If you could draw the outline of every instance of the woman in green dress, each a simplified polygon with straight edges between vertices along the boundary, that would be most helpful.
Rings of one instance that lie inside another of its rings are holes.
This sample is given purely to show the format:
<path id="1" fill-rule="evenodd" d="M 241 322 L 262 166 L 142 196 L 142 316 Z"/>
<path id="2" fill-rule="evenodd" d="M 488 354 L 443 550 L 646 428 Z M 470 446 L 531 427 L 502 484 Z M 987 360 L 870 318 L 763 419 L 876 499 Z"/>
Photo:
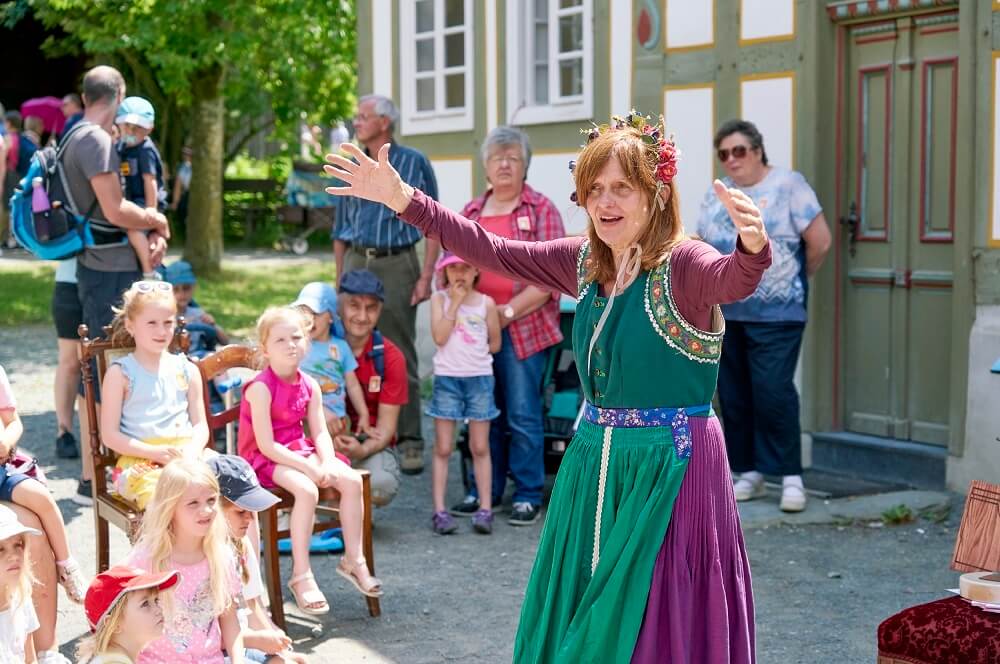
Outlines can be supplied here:
<path id="1" fill-rule="evenodd" d="M 716 181 L 716 191 L 740 232 L 737 250 L 724 257 L 708 244 L 684 238 L 674 181 L 677 153 L 662 126 L 634 113 L 592 130 L 575 166 L 576 201 L 589 214 L 588 235 L 545 242 L 519 242 L 496 237 L 406 185 L 389 165 L 385 146 L 374 161 L 352 146 L 342 146 L 357 162 L 330 154 L 328 172 L 347 184 L 327 191 L 381 202 L 451 251 L 479 267 L 578 297 L 572 343 L 586 401 L 583 420 L 561 463 L 524 601 L 514 651 L 514 662 L 649 662 L 748 663 L 754 661 L 753 605 L 749 571 L 720 426 L 711 408 L 724 328 L 717 305 L 750 296 L 770 262 L 770 245 L 758 210 L 747 196 Z"/>

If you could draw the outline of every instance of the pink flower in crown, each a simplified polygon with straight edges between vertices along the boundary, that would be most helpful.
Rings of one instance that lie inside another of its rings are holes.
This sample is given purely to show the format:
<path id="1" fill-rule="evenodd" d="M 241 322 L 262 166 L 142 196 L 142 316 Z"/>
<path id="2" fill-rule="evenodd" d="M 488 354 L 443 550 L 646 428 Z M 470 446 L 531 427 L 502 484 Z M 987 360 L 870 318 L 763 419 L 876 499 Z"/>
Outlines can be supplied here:
<path id="1" fill-rule="evenodd" d="M 657 178 L 666 183 L 670 183 L 677 173 L 677 153 L 676 148 L 671 141 L 664 139 L 660 143 L 659 161 L 657 167 Z"/>

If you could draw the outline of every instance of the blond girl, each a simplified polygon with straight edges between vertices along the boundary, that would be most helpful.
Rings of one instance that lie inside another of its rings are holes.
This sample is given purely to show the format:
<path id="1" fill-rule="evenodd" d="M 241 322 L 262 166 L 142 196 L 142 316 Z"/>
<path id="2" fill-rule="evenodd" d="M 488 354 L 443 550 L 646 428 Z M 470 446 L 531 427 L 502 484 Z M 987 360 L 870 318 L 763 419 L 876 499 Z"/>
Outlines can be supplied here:
<path id="1" fill-rule="evenodd" d="M 261 600 L 264 590 L 256 549 L 248 535 L 252 527 L 256 527 L 255 513 L 268 509 L 279 502 L 279 498 L 261 486 L 253 470 L 245 459 L 239 456 L 219 455 L 208 461 L 219 482 L 223 515 L 227 523 L 230 541 L 236 555 L 237 567 L 243 586 L 241 606 L 238 612 L 248 662 L 275 664 L 286 662 L 306 664 L 306 657 L 292 651 L 291 639 L 269 619 Z"/>
<path id="2" fill-rule="evenodd" d="M 25 526 L 19 522 L 13 510 L 0 504 L 0 662 L 35 662 L 36 656 L 31 636 L 40 626 L 32 601 L 32 590 L 33 578 L 25 539 L 27 535 L 42 535 L 41 531 Z"/>
<path id="3" fill-rule="evenodd" d="M 84 607 L 92 634 L 81 641 L 76 650 L 77 661 L 89 664 L 134 664 L 143 648 L 164 634 L 164 617 L 160 599 L 160 594 L 176 586 L 180 575 L 175 571 L 148 573 L 141 569 L 125 566 L 116 566 L 96 576 L 87 590 Z"/>
<path id="4" fill-rule="evenodd" d="M 213 471 L 200 459 L 181 458 L 171 462 L 162 469 L 155 491 L 144 516 L 138 542 L 126 559 L 126 564 L 151 572 L 178 571 L 182 580 L 175 586 L 164 634 L 139 652 L 138 664 L 224 664 L 223 648 L 233 664 L 245 662 L 235 599 L 240 595 L 241 587 L 228 539 L 226 525 L 219 512 L 219 486 Z"/>
<path id="5" fill-rule="evenodd" d="M 209 436 L 202 396 L 202 383 L 197 368 L 182 355 L 171 354 L 168 349 L 174 335 L 176 320 L 176 303 L 170 283 L 158 281 L 137 281 L 124 293 L 122 308 L 114 310 L 113 339 L 134 342 L 134 352 L 114 361 L 108 369 L 102 386 L 101 431 L 104 444 L 120 455 L 113 475 L 115 488 L 120 495 L 144 510 L 152 495 L 162 467 L 171 461 L 184 456 L 197 457 L 204 453 Z"/>
<path id="6" fill-rule="evenodd" d="M 333 487 L 341 494 L 340 508 L 345 554 L 336 571 L 353 584 L 360 593 L 374 597 L 381 595 L 381 582 L 370 575 L 361 546 L 363 509 L 361 476 L 336 457 L 323 413 L 322 394 L 317 381 L 303 372 L 300 366 L 308 350 L 309 324 L 298 310 L 287 307 L 267 309 L 258 321 L 257 331 L 264 369 L 246 386 L 240 408 L 239 453 L 252 465 L 263 487 L 281 487 L 295 496 L 290 518 L 293 564 L 293 573 L 288 585 L 300 610 L 312 616 L 329 612 L 329 605 L 317 585 L 310 566 L 309 549 L 320 488 Z M 303 428 L 305 420 L 314 438 L 306 438 Z"/>

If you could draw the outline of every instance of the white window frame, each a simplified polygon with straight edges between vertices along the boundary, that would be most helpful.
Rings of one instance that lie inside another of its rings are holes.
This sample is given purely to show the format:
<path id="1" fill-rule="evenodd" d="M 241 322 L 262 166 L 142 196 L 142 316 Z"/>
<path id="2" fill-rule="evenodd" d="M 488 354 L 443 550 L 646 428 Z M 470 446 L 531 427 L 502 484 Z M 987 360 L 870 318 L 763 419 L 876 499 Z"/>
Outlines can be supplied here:
<path id="1" fill-rule="evenodd" d="M 593 0 L 582 0 L 583 28 L 583 93 L 578 96 L 560 99 L 555 97 L 558 92 L 559 61 L 558 44 L 558 17 L 576 10 L 559 9 L 559 0 L 549 0 L 549 102 L 545 104 L 531 104 L 527 102 L 529 90 L 533 88 L 533 54 L 532 49 L 534 13 L 532 0 L 510 1 L 506 3 L 506 32 L 507 36 L 506 55 L 507 123 L 519 125 L 543 124 L 590 119 L 593 115 L 594 77 L 593 72 L 594 48 Z"/>
<path id="2" fill-rule="evenodd" d="M 435 111 L 417 111 L 416 1 L 404 0 L 399 3 L 400 13 L 400 49 L 401 135 L 411 135 L 445 133 L 472 129 L 474 125 L 474 74 L 475 68 L 473 43 L 474 7 L 472 0 L 464 0 L 464 26 L 444 28 L 445 0 L 434 0 L 434 37 L 435 67 L 433 76 L 435 81 Z M 463 73 L 465 86 L 465 106 L 460 108 L 445 108 L 445 74 Z M 464 33 L 464 64 L 460 67 L 444 67 L 445 57 L 445 36 L 459 32 Z M 429 33 L 424 32 L 420 36 L 425 38 Z"/>

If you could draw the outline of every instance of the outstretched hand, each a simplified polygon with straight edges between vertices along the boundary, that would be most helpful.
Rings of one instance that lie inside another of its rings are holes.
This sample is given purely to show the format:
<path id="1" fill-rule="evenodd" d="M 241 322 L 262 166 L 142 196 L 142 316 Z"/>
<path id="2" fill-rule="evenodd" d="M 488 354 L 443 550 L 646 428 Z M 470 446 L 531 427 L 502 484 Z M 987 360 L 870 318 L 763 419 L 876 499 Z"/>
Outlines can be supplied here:
<path id="1" fill-rule="evenodd" d="M 399 213 L 407 207 L 413 195 L 413 188 L 406 184 L 388 161 L 390 144 L 385 144 L 378 150 L 377 161 L 370 158 L 358 147 L 350 143 L 343 143 L 339 148 L 355 158 L 356 162 L 338 154 L 327 154 L 326 159 L 329 163 L 323 167 L 326 173 L 345 182 L 348 186 L 328 187 L 324 190 L 329 194 L 339 196 L 350 195 L 381 203 Z"/>
<path id="2" fill-rule="evenodd" d="M 768 242 L 768 239 L 760 211 L 749 196 L 737 188 L 727 188 L 720 180 L 716 179 L 713 184 L 714 191 L 725 207 L 737 230 L 747 253 L 755 254 L 761 251 Z"/>

